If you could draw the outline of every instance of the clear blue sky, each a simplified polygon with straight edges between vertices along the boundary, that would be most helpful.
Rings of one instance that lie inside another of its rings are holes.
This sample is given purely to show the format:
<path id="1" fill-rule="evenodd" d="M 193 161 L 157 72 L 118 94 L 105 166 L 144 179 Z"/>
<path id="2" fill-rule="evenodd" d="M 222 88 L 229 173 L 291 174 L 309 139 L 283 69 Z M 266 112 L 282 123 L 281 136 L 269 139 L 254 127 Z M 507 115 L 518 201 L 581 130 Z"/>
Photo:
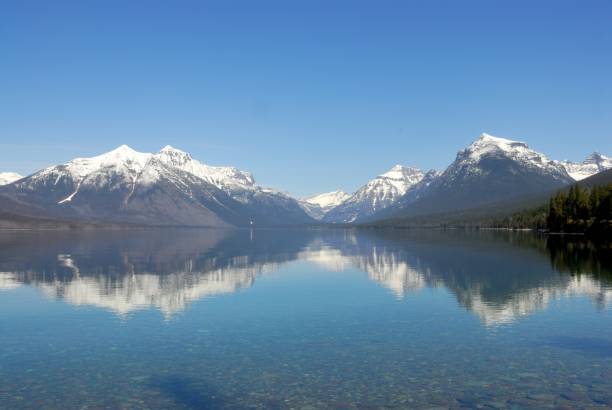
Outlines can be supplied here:
<path id="1" fill-rule="evenodd" d="M 204 162 L 216 165 L 234 165 L 253 172 L 259 183 L 303 195 L 340 188 L 350 191 L 397 163 L 441 169 L 482 132 L 524 140 L 534 148 L 556 159 L 580 160 L 595 149 L 612 156 L 612 1 L 492 1 L 388 1 L 380 0 L 228 1 L 49 1 L 5 0 L 0 3 L 0 169 L 25 173 L 78 156 L 91 156 L 125 143 L 140 151 L 156 151 L 167 144 L 182 148 Z"/>

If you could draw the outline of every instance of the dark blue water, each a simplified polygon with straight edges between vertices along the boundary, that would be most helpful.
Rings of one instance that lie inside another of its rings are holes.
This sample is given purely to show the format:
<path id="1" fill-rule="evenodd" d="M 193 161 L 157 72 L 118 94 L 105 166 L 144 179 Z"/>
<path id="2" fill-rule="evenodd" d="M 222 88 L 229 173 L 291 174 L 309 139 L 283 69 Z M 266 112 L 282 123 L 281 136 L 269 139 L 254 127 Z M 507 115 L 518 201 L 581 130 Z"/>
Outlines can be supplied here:
<path id="1" fill-rule="evenodd" d="M 248 231 L 167 230 L 130 232 L 0 233 L 0 409 L 386 409 L 419 408 L 567 408 L 612 407 L 612 272 L 610 249 L 580 240 L 539 237 L 528 233 L 411 231 Z"/>

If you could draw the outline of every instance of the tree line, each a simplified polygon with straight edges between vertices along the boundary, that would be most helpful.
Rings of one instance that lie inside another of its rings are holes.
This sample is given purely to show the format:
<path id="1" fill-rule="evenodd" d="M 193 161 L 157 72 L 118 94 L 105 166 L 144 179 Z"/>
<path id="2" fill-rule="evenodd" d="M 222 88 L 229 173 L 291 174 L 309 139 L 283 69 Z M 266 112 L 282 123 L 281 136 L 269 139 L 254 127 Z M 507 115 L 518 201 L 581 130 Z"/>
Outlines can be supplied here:
<path id="1" fill-rule="evenodd" d="M 612 238 L 612 184 L 585 188 L 575 184 L 568 190 L 560 191 L 550 199 L 548 204 L 544 204 L 538 207 L 524 210 L 513 214 L 495 218 L 487 221 L 481 221 L 481 226 L 498 228 L 546 230 L 555 233 L 581 233 Z"/>
<path id="2" fill-rule="evenodd" d="M 580 232 L 596 234 L 612 234 L 612 184 L 608 184 L 589 188 L 583 188 L 578 185 L 574 185 L 567 191 L 561 191 L 551 198 L 549 202 L 546 223 L 548 229 L 552 232 L 562 232 L 573 233 Z"/>

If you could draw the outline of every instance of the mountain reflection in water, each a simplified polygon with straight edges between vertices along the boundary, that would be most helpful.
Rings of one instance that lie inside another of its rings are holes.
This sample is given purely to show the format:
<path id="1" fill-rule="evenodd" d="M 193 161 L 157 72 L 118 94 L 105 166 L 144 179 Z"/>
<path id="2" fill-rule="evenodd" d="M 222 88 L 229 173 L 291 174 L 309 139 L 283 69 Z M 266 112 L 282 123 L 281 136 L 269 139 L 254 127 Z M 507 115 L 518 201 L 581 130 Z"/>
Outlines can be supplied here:
<path id="1" fill-rule="evenodd" d="M 163 230 L 161 231 L 20 233 L 0 236 L 0 291 L 10 291 L 23 285 L 38 288 L 47 295 L 74 305 L 91 305 L 110 310 L 123 317 L 137 310 L 158 308 L 167 319 L 188 308 L 192 302 L 213 296 L 233 293 L 253 286 L 258 277 L 295 261 L 306 261 L 316 268 L 335 271 L 359 270 L 388 290 L 391 296 L 401 300 L 425 288 L 446 289 L 455 296 L 459 304 L 475 314 L 487 326 L 508 323 L 547 307 L 553 299 L 587 295 L 600 310 L 612 303 L 612 288 L 610 284 L 610 250 L 600 249 L 585 241 L 577 242 L 559 238 L 544 238 L 529 233 L 437 231 L 281 230 L 245 231 L 203 230 Z"/>

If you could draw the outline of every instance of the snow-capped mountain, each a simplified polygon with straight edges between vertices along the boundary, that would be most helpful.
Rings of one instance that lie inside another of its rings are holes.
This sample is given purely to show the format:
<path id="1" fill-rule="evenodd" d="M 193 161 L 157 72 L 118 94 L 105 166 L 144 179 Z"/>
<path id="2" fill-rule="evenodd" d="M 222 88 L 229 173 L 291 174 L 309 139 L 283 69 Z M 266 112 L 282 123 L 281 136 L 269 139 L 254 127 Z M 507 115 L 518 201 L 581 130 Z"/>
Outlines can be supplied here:
<path id="1" fill-rule="evenodd" d="M 581 163 L 575 163 L 568 161 L 563 161 L 562 163 L 568 173 L 574 180 L 579 181 L 598 173 L 612 168 L 612 158 L 607 157 L 597 152 L 595 152 L 590 155 Z"/>
<path id="2" fill-rule="evenodd" d="M 393 204 L 382 212 L 392 211 L 392 209 L 396 209 L 404 207 L 418 200 L 427 194 L 431 186 L 442 174 L 442 172 L 435 170 L 431 170 L 426 173 L 420 181 L 411 187 L 408 191 Z"/>
<path id="3" fill-rule="evenodd" d="M 330 210 L 338 206 L 348 199 L 350 195 L 340 189 L 335 191 L 315 195 L 310 197 L 303 198 L 300 202 L 305 211 L 312 217 L 318 220 L 322 219 Z"/>
<path id="4" fill-rule="evenodd" d="M 0 186 L 9 184 L 22 178 L 23 178 L 23 176 L 17 173 L 11 172 L 0 172 Z"/>
<path id="5" fill-rule="evenodd" d="M 463 171 L 476 175 L 486 173 L 487 161 L 502 160 L 510 160 L 519 165 L 525 168 L 542 174 L 549 175 L 560 180 L 566 181 L 568 176 L 564 166 L 557 161 L 552 160 L 542 154 L 530 149 L 526 143 L 497 137 L 484 133 L 480 137 L 464 150 L 459 152 L 456 160 L 447 170 L 445 174 L 450 177 L 461 175 Z"/>
<path id="6" fill-rule="evenodd" d="M 433 179 L 426 188 L 420 189 L 419 196 L 413 200 L 404 199 L 398 203 L 405 209 L 395 213 L 395 217 L 429 214 L 467 209 L 508 199 L 543 192 L 549 192 L 575 181 L 567 172 L 565 165 L 531 149 L 525 143 L 497 137 L 484 133 L 468 147 L 458 152 L 455 161 L 441 174 Z M 384 216 L 390 216 L 388 211 Z"/>
<path id="7" fill-rule="evenodd" d="M 330 192 L 316 195 L 309 197 L 303 199 L 303 202 L 306 202 L 310 204 L 317 205 L 324 209 L 334 207 L 339 205 L 351 196 L 345 192 L 341 190 L 337 190 Z"/>
<path id="8" fill-rule="evenodd" d="M 158 157 L 163 163 L 196 176 L 231 194 L 235 194 L 236 191 L 257 189 L 253 176 L 247 172 L 241 171 L 233 167 L 221 167 L 205 165 L 192 158 L 190 154 L 167 145 L 157 154 L 148 154 Z"/>
<path id="9" fill-rule="evenodd" d="M 302 224 L 318 220 L 331 223 L 348 223 L 446 213 L 487 206 L 536 194 L 546 194 L 566 185 L 612 168 L 612 159 L 595 152 L 580 164 L 564 161 L 555 161 L 531 149 L 525 143 L 483 134 L 478 139 L 457 154 L 455 161 L 442 173 L 398 165 L 370 181 L 352 194 L 336 191 L 298 200 L 284 193 L 257 185 L 251 173 L 232 167 L 211 166 L 200 162 L 184 151 L 168 146 L 155 153 L 138 152 L 125 145 L 104 154 L 89 158 L 76 158 L 64 164 L 49 167 L 26 177 L 11 173 L 0 173 L 0 212 L 17 217 L 38 218 L 45 221 L 130 223 L 150 225 L 231 226 L 260 226 Z"/>
<path id="10" fill-rule="evenodd" d="M 407 193 L 409 189 L 419 183 L 424 178 L 425 173 L 419 169 L 400 165 L 396 165 L 387 172 L 380 175 L 363 186 L 338 206 L 329 211 L 324 217 L 324 221 L 335 223 L 348 223 L 360 221 L 390 206 Z"/>
<path id="11" fill-rule="evenodd" d="M 445 180 L 443 183 L 457 182 L 463 178 L 476 178 L 490 175 L 500 171 L 521 171 L 548 177 L 563 183 L 571 182 L 571 178 L 562 164 L 548 158 L 543 154 L 530 149 L 526 143 L 492 136 L 484 133 L 468 147 L 458 153 L 456 159 L 441 176 Z"/>
<path id="12" fill-rule="evenodd" d="M 239 226 L 303 223 L 312 221 L 295 200 L 284 194 L 256 185 L 252 175 L 232 167 L 218 167 L 206 165 L 194 159 L 186 152 L 167 146 L 157 153 L 140 153 L 124 145 L 107 153 L 92 158 L 77 158 L 65 164 L 50 167 L 0 189 L 0 204 L 5 210 L 25 212 L 30 215 L 69 218 L 108 222 L 123 222 L 166 225 Z"/>

